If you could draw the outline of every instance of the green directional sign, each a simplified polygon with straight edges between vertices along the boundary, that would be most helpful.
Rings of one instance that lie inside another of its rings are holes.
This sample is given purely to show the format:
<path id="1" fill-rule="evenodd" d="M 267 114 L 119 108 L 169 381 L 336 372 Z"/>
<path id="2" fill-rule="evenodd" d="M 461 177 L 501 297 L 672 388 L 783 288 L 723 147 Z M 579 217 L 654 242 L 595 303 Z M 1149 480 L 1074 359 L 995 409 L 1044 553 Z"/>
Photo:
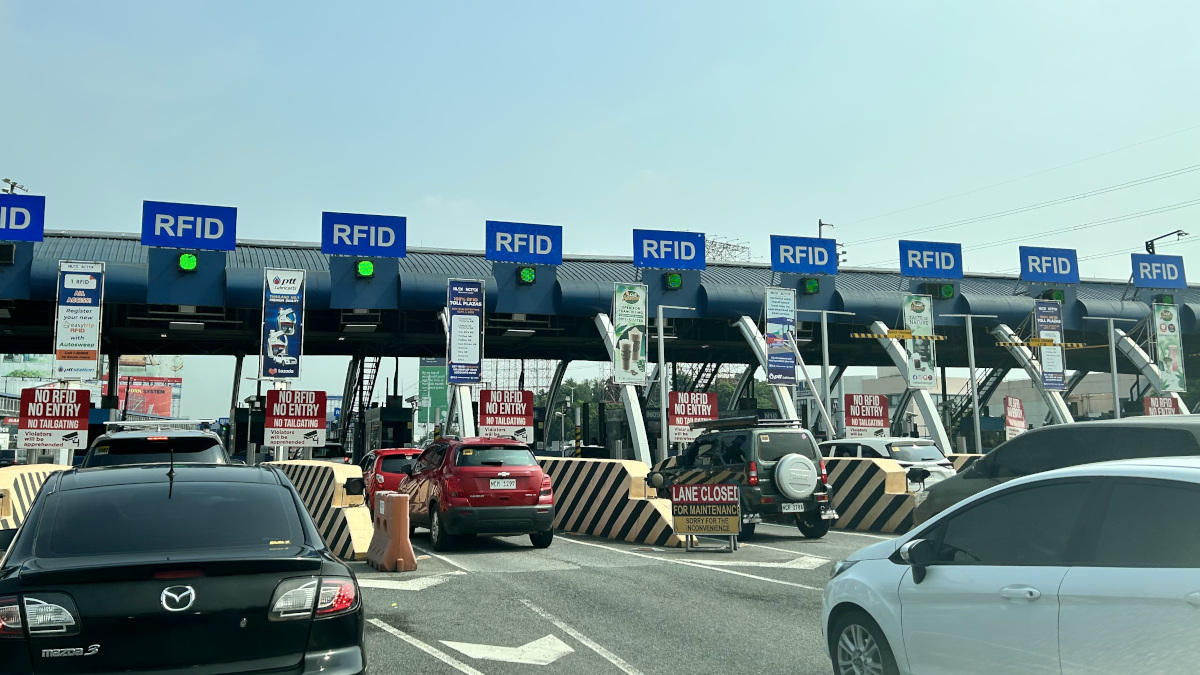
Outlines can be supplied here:
<path id="1" fill-rule="evenodd" d="M 432 424 L 437 422 L 439 418 L 439 410 L 443 416 L 448 406 L 446 371 L 446 362 L 444 358 L 421 358 L 419 363 L 418 410 L 417 423 L 424 424 Z"/>

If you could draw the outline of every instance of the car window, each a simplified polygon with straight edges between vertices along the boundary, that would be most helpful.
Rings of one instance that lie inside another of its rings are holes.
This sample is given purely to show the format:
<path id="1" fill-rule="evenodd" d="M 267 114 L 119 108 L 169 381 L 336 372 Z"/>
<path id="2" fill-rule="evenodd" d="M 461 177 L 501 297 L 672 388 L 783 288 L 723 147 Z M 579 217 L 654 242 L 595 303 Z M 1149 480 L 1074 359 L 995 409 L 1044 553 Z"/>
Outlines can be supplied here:
<path id="1" fill-rule="evenodd" d="M 945 461 L 945 457 L 935 444 L 929 443 L 899 442 L 888 443 L 888 448 L 891 454 L 891 458 L 898 461 L 913 462 L 936 461 Z"/>
<path id="2" fill-rule="evenodd" d="M 1067 547 L 1090 487 L 1090 481 L 1070 481 L 1010 490 L 952 515 L 939 529 L 936 561 L 940 563 L 958 563 L 996 565 L 1047 565 L 1067 563 Z"/>
<path id="3" fill-rule="evenodd" d="M 833 457 L 846 458 L 854 458 L 858 456 L 858 445 L 853 443 L 839 443 L 835 444 L 832 444 L 833 451 L 831 455 Z"/>
<path id="4" fill-rule="evenodd" d="M 1191 516 L 1200 512 L 1200 490 L 1195 486 L 1154 481 L 1118 482 L 1113 488 L 1098 531 L 1094 562 L 1098 566 L 1170 568 L 1200 568 L 1200 519 Z"/>
<path id="5" fill-rule="evenodd" d="M 140 436 L 101 439 L 91 448 L 84 462 L 84 467 L 92 467 L 166 462 L 173 461 L 180 463 L 226 463 L 227 457 L 217 438 L 202 436 Z"/>
<path id="6" fill-rule="evenodd" d="M 294 555 L 297 546 L 303 543 L 302 527 L 295 504 L 289 491 L 277 485 L 244 483 L 194 482 L 176 481 L 172 486 L 162 483 L 131 484 L 64 491 L 51 494 L 35 542 L 35 552 L 40 557 L 56 558 L 73 556 L 162 552 L 173 553 L 211 549 L 240 549 L 259 555 Z"/>
<path id="7" fill-rule="evenodd" d="M 757 438 L 758 457 L 760 461 L 769 462 L 774 462 L 789 454 L 801 454 L 813 460 L 820 458 L 815 444 L 809 435 L 800 431 L 775 431 L 767 432 L 759 431 L 754 433 Z"/>
<path id="8" fill-rule="evenodd" d="M 1191 455 L 1199 452 L 1196 439 L 1191 433 L 1181 429 L 1106 425 L 1082 426 L 1068 425 L 1048 428 L 1043 431 L 1023 435 L 996 448 L 993 452 L 996 456 L 991 460 L 992 476 L 998 478 L 1012 478 L 1081 464 L 1124 459 L 1165 456 Z"/>
<path id="9" fill-rule="evenodd" d="M 722 465 L 743 465 L 746 461 L 750 446 L 750 432 L 728 433 L 720 437 L 719 459 Z"/>
<path id="10" fill-rule="evenodd" d="M 883 452 L 877 448 L 869 444 L 861 444 L 857 446 L 861 451 L 861 457 L 866 458 L 881 458 L 879 459 L 887 458 Z"/>
<path id="11" fill-rule="evenodd" d="M 537 459 L 529 449 L 524 447 L 504 446 L 462 446 L 457 451 L 455 459 L 456 466 L 534 466 L 538 464 Z"/>
<path id="12" fill-rule="evenodd" d="M 685 453 L 682 460 L 682 464 L 686 466 L 694 466 L 700 463 L 707 465 L 712 464 L 712 454 L 718 447 L 718 436 L 714 435 L 700 436 L 688 449 Z"/>
<path id="13" fill-rule="evenodd" d="M 413 465 L 414 459 L 401 455 L 384 456 L 380 461 L 379 468 L 380 472 L 400 474 Z"/>

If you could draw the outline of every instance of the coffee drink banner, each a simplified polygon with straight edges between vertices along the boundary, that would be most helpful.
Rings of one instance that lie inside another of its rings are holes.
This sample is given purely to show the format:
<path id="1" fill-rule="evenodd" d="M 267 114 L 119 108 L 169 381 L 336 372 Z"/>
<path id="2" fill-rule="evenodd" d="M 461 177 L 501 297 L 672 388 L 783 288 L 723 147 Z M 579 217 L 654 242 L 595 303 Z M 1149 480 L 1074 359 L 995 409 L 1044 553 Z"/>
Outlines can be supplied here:
<path id="1" fill-rule="evenodd" d="M 614 380 L 616 384 L 644 385 L 648 382 L 647 339 L 647 286 L 643 284 L 629 283 L 615 283 L 612 310 L 612 320 L 614 328 Z"/>
<path id="2" fill-rule="evenodd" d="M 905 328 L 912 331 L 913 338 L 905 341 L 908 358 L 908 386 L 912 388 L 933 388 L 936 383 L 936 367 L 932 297 L 927 295 L 905 295 L 903 309 Z"/>
<path id="3" fill-rule="evenodd" d="M 1186 383 L 1178 306 L 1171 304 L 1154 304 L 1152 317 L 1155 325 L 1156 345 L 1156 363 L 1159 370 L 1163 388 L 1161 393 L 1186 391 Z"/>

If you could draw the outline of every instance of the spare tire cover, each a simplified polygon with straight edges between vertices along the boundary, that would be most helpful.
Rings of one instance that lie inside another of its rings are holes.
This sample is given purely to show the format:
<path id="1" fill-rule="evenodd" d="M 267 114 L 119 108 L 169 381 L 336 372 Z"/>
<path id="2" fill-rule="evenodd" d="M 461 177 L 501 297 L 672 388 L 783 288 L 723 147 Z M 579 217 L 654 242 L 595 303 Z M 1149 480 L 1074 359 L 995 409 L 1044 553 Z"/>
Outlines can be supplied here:
<path id="1" fill-rule="evenodd" d="M 820 479 L 818 469 L 810 459 L 800 454 L 788 454 L 779 460 L 775 467 L 774 480 L 781 493 L 790 499 L 797 500 L 808 498 L 815 490 Z"/>

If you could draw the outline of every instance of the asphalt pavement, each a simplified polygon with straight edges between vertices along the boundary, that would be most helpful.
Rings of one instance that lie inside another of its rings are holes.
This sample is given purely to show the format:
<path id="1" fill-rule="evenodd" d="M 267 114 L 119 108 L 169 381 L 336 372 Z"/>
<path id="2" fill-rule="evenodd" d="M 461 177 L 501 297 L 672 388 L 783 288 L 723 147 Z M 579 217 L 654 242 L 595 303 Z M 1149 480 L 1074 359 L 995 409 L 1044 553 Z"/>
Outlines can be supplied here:
<path id="1" fill-rule="evenodd" d="M 819 602 L 833 562 L 864 546 L 890 537 L 833 531 L 821 540 L 806 540 L 795 528 L 762 524 L 755 538 L 735 552 L 664 549 L 560 533 L 549 549 L 533 549 L 527 537 L 472 538 L 450 553 L 433 554 L 426 531 L 420 529 L 413 542 L 419 556 L 426 555 L 415 572 L 385 575 L 361 563 L 353 564 L 363 587 L 367 616 L 367 648 L 371 672 L 461 675 L 558 674 L 830 673 L 830 665 L 821 643 Z M 704 545 L 721 546 L 720 540 L 706 540 Z"/>

